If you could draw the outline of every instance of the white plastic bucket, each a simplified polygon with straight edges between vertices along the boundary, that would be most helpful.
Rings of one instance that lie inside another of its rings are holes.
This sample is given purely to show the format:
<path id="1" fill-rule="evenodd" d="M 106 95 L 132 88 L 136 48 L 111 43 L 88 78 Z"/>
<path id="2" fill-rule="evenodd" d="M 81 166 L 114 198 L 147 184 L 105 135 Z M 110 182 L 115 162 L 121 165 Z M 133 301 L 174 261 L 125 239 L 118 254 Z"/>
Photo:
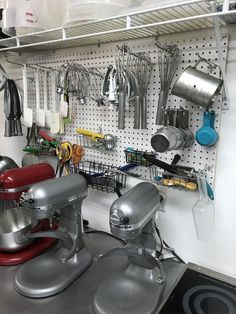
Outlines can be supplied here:
<path id="1" fill-rule="evenodd" d="M 68 0 L 67 4 L 65 12 L 66 12 L 64 20 L 64 26 L 71 26 L 79 23 L 101 19 L 110 17 L 118 15 L 125 9 L 131 6 L 139 4 L 141 0 L 83 0 Z"/>
<path id="2" fill-rule="evenodd" d="M 2 19 L 2 31 L 7 35 L 12 36 L 25 34 L 41 30 L 42 28 L 34 12 L 31 7 L 30 0 L 8 0 L 5 1 Z"/>
<path id="3" fill-rule="evenodd" d="M 63 23 L 63 17 L 64 17 L 67 0 L 30 0 L 31 4 L 31 6 L 33 10 L 37 16 L 39 22 L 43 27 L 45 29 L 50 29 L 54 28 L 61 27 Z"/>

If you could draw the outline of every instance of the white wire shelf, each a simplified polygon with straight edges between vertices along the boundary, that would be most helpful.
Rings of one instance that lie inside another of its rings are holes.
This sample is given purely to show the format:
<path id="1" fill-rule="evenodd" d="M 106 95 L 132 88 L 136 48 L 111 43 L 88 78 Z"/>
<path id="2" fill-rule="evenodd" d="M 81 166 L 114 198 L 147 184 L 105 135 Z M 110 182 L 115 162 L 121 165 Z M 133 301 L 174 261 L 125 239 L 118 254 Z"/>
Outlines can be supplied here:
<path id="1" fill-rule="evenodd" d="M 184 32 L 214 27 L 213 17 L 217 17 L 220 26 L 236 23 L 236 5 L 231 3 L 229 7 L 225 9 L 223 5 L 217 5 L 217 12 L 213 13 L 209 7 L 207 1 L 199 0 L 195 0 L 164 7 L 134 12 L 127 15 L 122 15 L 93 22 L 84 23 L 65 28 L 60 28 L 44 31 L 37 32 L 30 34 L 18 36 L 0 40 L 0 52 L 24 50 L 43 50 L 65 48 L 110 42 L 161 35 L 166 34 Z"/>

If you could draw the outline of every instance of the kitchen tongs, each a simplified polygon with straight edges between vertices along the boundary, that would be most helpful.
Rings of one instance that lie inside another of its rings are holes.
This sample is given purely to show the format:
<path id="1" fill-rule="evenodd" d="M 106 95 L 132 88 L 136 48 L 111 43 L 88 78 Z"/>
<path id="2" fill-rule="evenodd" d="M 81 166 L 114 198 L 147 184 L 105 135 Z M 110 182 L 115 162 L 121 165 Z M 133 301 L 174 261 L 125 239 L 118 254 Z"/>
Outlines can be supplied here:
<path id="1" fill-rule="evenodd" d="M 166 171 L 172 174 L 179 175 L 177 176 L 182 176 L 196 179 L 196 172 L 194 168 L 190 167 L 182 166 L 174 164 L 169 164 L 162 161 L 156 158 L 144 153 L 143 156 L 146 160 L 150 162 L 154 165 L 165 170 Z"/>

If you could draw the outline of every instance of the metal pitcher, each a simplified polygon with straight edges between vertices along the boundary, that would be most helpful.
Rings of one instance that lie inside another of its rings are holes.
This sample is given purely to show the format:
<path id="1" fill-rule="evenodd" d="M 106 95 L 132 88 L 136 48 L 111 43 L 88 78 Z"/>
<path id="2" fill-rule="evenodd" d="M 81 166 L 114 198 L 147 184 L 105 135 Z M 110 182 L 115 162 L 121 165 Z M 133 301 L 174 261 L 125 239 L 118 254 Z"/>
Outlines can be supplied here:
<path id="1" fill-rule="evenodd" d="M 197 69 L 197 67 L 201 62 L 205 62 L 213 68 L 218 67 L 216 64 L 210 62 L 203 58 L 199 58 L 199 59 L 194 66 L 190 66 L 185 69 L 176 82 L 172 89 L 172 94 L 184 99 L 190 101 L 195 104 L 208 109 L 214 102 L 219 94 L 223 84 L 223 80 L 210 75 Z"/>

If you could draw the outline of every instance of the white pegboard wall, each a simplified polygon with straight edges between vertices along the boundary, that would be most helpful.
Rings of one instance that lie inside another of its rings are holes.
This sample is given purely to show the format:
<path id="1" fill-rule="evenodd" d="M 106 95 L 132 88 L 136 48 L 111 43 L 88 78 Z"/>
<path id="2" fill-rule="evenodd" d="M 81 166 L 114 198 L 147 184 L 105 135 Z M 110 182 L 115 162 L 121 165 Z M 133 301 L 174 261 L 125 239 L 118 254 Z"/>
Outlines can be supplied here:
<path id="1" fill-rule="evenodd" d="M 143 51 L 150 54 L 154 65 L 148 90 L 148 130 L 133 130 L 133 110 L 132 106 L 126 114 L 126 125 L 125 130 L 118 130 L 118 113 L 108 105 L 99 108 L 94 101 L 87 99 L 86 104 L 80 105 L 77 100 L 73 97 L 74 109 L 73 122 L 65 127 L 65 135 L 61 139 L 76 142 L 75 129 L 79 127 L 98 132 L 100 126 L 104 134 L 109 133 L 118 136 L 117 149 L 113 152 L 98 151 L 87 149 L 85 159 L 119 166 L 125 164 L 125 156 L 123 151 L 127 147 L 132 147 L 136 149 L 151 151 L 150 139 L 157 129 L 155 124 L 156 112 L 160 87 L 160 80 L 157 62 L 158 58 L 158 49 L 154 44 L 154 38 L 148 38 L 144 39 L 127 42 L 133 51 Z M 44 56 L 34 57 L 27 60 L 27 64 L 38 64 L 57 69 L 64 63 L 68 61 L 75 61 L 87 67 L 97 67 L 101 72 L 105 73 L 107 66 L 115 63 L 116 48 L 116 44 L 105 44 L 100 47 L 94 46 L 83 47 L 76 51 L 69 49 L 63 54 L 59 51 L 49 56 Z M 163 40 L 161 36 L 158 41 L 162 44 L 177 44 L 182 52 L 182 60 L 177 70 L 175 80 L 187 66 L 192 65 L 198 60 L 197 53 L 208 60 L 218 64 L 218 58 L 216 45 L 214 37 L 210 35 L 200 36 L 193 32 L 193 36 L 178 35 L 176 41 L 172 40 Z M 192 166 L 198 169 L 203 169 L 207 167 L 208 173 L 211 183 L 214 183 L 214 175 L 217 151 L 217 146 L 207 148 L 201 147 L 196 142 L 192 148 L 178 151 L 173 151 L 162 154 L 158 154 L 158 158 L 169 163 L 171 162 L 175 154 L 179 153 L 181 157 L 180 165 Z M 181 106 L 191 111 L 190 130 L 194 133 L 202 124 L 202 120 L 203 110 L 192 104 L 170 94 L 167 105 L 177 108 Z M 213 107 L 216 112 L 215 127 L 219 132 L 221 111 L 222 96 L 219 96 Z M 29 91 L 29 99 L 33 108 L 35 105 L 35 88 L 32 82 Z M 226 61 L 227 58 L 228 36 L 224 35 L 222 38 L 223 54 Z M 149 169 L 140 166 L 139 171 L 143 176 L 150 177 Z M 208 71 L 207 65 L 200 64 L 199 69 L 204 71 Z M 49 99 L 51 104 L 51 86 L 49 81 Z M 220 75 L 216 71 L 213 75 Z M 40 98 L 43 99 L 43 93 Z"/>

